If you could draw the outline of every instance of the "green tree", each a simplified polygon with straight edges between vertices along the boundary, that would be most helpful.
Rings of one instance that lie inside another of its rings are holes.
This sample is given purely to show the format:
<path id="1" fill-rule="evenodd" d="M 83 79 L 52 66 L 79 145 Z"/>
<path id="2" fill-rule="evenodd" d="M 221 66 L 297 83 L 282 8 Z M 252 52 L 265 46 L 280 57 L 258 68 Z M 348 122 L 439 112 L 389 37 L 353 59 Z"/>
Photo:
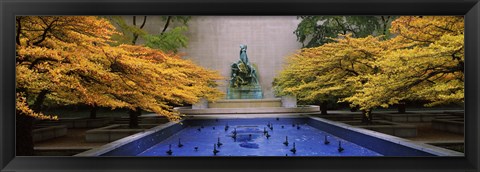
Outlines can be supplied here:
<path id="1" fill-rule="evenodd" d="M 158 18 L 151 17 L 145 16 L 140 17 L 136 16 L 131 16 L 132 18 L 131 23 L 128 23 L 125 16 L 109 16 L 108 19 L 114 23 L 117 27 L 121 34 L 113 35 L 114 40 L 118 40 L 118 44 L 130 44 L 134 45 L 138 43 L 138 39 L 141 38 L 144 40 L 144 45 L 148 47 L 161 50 L 165 52 L 178 52 L 178 49 L 186 47 L 188 44 L 188 37 L 185 35 L 188 30 L 188 23 L 191 18 L 190 16 L 162 16 Z M 160 20 L 161 25 L 153 27 L 158 27 L 158 32 L 149 33 L 145 30 L 145 26 L 150 22 L 153 22 L 155 20 Z"/>
<path id="2" fill-rule="evenodd" d="M 304 48 L 316 47 L 332 41 L 340 34 L 346 35 L 347 34 L 352 34 L 352 37 L 358 38 L 365 37 L 369 35 L 385 35 L 385 38 L 390 36 L 388 29 L 392 20 L 396 17 L 392 16 L 298 16 L 301 20 L 294 32 L 299 42 L 301 42 Z"/>
<path id="3" fill-rule="evenodd" d="M 132 17 L 131 24 L 127 23 L 126 16 L 111 16 L 106 17 L 115 24 L 120 32 L 121 33 L 113 35 L 113 39 L 117 40 L 118 44 L 129 44 L 133 45 L 138 44 L 138 39 L 141 38 L 144 40 L 144 46 L 160 50 L 164 52 L 172 52 L 177 53 L 179 48 L 183 48 L 186 47 L 188 43 L 188 39 L 185 34 L 188 29 L 187 24 L 191 17 L 189 16 L 161 16 L 159 19 L 145 16 L 141 17 L 133 16 L 127 16 Z M 138 127 L 138 118 L 141 114 L 142 108 L 138 107 L 132 110 L 129 110 L 130 122 L 130 127 Z M 145 26 L 147 25 L 147 21 L 160 20 L 163 25 L 158 25 L 158 34 L 150 33 L 145 30 Z M 92 109 L 91 114 L 95 113 L 95 105 Z M 176 102 L 170 102 L 170 104 L 176 104 Z"/>

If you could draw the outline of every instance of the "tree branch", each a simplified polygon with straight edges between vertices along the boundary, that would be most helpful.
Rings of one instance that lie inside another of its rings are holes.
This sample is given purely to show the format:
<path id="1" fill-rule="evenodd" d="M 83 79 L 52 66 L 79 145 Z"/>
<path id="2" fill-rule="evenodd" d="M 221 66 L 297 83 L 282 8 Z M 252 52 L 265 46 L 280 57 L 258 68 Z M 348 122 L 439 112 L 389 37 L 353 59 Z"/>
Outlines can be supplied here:
<path id="1" fill-rule="evenodd" d="M 44 61 L 49 61 L 58 62 L 58 60 L 45 57 L 40 57 L 42 58 L 37 58 L 32 62 L 31 63 L 28 68 L 31 69 L 36 65 L 41 62 Z"/>
<path id="2" fill-rule="evenodd" d="M 42 106 L 47 94 L 51 91 L 47 90 L 42 90 L 37 97 L 33 105 L 32 110 L 34 110 L 36 112 L 40 112 L 42 108 Z"/>
<path id="3" fill-rule="evenodd" d="M 140 27 L 140 29 L 143 29 L 144 25 L 145 26 L 147 18 L 147 16 L 144 16 L 144 18 L 143 22 Z"/>
<path id="4" fill-rule="evenodd" d="M 46 27 L 44 30 L 43 34 L 41 36 L 40 40 L 37 41 L 32 44 L 34 45 L 38 45 L 46 39 L 48 32 L 52 29 L 53 25 L 57 20 L 54 20 L 48 24 L 46 22 L 46 21 L 42 19 L 44 18 L 41 18 L 47 26 Z"/>
<path id="5" fill-rule="evenodd" d="M 139 34 L 135 32 L 134 31 L 133 36 L 132 44 L 135 45 L 137 40 L 139 36 Z M 147 16 L 144 16 L 144 19 L 140 27 L 140 29 L 143 29 L 144 25 L 145 26 L 147 18 Z M 133 25 L 136 26 L 136 16 L 133 16 Z"/>
<path id="6" fill-rule="evenodd" d="M 17 25 L 16 40 L 17 45 L 21 45 L 20 42 L 20 36 L 22 28 L 21 19 L 22 21 L 22 16 L 18 16 L 16 19 Z"/>
<path id="7" fill-rule="evenodd" d="M 163 35 L 168 27 L 170 23 L 171 19 L 171 16 L 169 16 L 168 15 L 167 20 L 161 33 Z"/>

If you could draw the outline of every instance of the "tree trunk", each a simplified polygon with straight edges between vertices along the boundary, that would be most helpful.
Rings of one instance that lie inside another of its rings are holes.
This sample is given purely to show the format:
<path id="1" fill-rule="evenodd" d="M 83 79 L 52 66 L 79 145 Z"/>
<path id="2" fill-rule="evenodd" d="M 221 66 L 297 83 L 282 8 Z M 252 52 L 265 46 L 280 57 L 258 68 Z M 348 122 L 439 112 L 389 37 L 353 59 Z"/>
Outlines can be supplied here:
<path id="1" fill-rule="evenodd" d="M 398 107 L 398 113 L 405 113 L 406 111 L 406 103 L 404 102 L 399 102 Z"/>
<path id="2" fill-rule="evenodd" d="M 362 123 L 367 124 L 371 124 L 373 120 L 373 116 L 371 110 L 362 110 Z"/>
<path id="3" fill-rule="evenodd" d="M 34 154 L 33 131 L 33 124 L 34 118 L 20 113 L 18 110 L 15 115 L 16 115 L 16 155 L 19 156 L 33 156 Z M 37 113 L 41 111 L 43 103 L 49 91 L 47 90 L 42 90 L 36 98 L 32 107 L 32 110 Z"/>
<path id="4" fill-rule="evenodd" d="M 327 104 L 329 104 L 325 101 L 322 101 L 320 104 L 321 115 L 327 115 Z"/>
<path id="5" fill-rule="evenodd" d="M 24 114 L 20 114 L 17 110 L 16 115 L 16 155 L 19 156 L 33 156 L 34 154 L 34 150 L 33 135 L 32 130 L 33 132 L 33 119 L 35 118 L 26 115 Z"/>
<path id="6" fill-rule="evenodd" d="M 369 123 L 368 122 L 368 120 L 367 115 L 365 110 L 362 110 L 362 119 L 361 119 L 363 124 Z"/>
<path id="7" fill-rule="evenodd" d="M 90 111 L 90 119 L 94 119 L 97 118 L 97 112 L 99 108 L 97 107 L 99 106 L 93 105 Z"/>
<path id="8" fill-rule="evenodd" d="M 138 118 L 141 114 L 141 109 L 139 108 L 134 109 L 136 110 L 129 110 L 129 128 L 139 128 Z"/>
<path id="9" fill-rule="evenodd" d="M 134 32 L 133 34 L 132 45 L 135 45 L 137 40 L 139 36 L 139 34 Z M 147 18 L 147 16 L 144 16 L 144 18 L 143 22 L 140 27 L 140 29 L 144 29 L 143 28 L 145 25 Z M 136 16 L 133 16 L 133 25 L 136 26 Z"/>
<path id="10" fill-rule="evenodd" d="M 372 111 L 370 110 L 368 111 L 368 115 L 369 123 L 372 124 L 373 122 L 373 117 L 374 115 Z"/>
<path id="11" fill-rule="evenodd" d="M 350 111 L 352 112 L 356 112 L 358 109 L 358 107 L 356 106 L 354 107 L 350 107 Z"/>
<path id="12" fill-rule="evenodd" d="M 32 110 L 36 112 L 40 112 L 42 110 L 42 106 L 47 94 L 48 94 L 49 91 L 47 90 L 42 90 L 36 98 L 34 103 L 32 107 Z"/>

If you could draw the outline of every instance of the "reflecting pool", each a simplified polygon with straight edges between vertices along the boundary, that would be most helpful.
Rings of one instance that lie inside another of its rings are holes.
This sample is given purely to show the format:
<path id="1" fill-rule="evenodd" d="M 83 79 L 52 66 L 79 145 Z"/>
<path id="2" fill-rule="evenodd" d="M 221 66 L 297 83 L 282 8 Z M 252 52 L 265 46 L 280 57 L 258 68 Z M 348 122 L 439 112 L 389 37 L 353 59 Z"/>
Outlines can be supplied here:
<path id="1" fill-rule="evenodd" d="M 198 123 L 193 123 L 162 141 L 140 153 L 136 156 L 382 156 L 381 154 L 345 140 L 326 132 L 320 130 L 309 125 L 303 120 L 297 120 L 289 118 L 273 118 L 269 119 L 233 120 L 211 120 L 210 122 Z"/>

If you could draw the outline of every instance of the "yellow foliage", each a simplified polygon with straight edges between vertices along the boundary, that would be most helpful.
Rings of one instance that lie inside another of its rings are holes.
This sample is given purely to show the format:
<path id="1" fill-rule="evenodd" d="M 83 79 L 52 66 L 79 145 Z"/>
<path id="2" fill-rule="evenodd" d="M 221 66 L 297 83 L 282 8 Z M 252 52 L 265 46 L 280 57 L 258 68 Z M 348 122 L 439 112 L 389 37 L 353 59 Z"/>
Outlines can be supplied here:
<path id="1" fill-rule="evenodd" d="M 83 104 L 114 108 L 128 108 L 133 109 L 140 108 L 154 112 L 172 119 L 178 119 L 181 115 L 173 111 L 169 104 L 196 103 L 201 96 L 212 100 L 217 98 L 223 94 L 215 88 L 214 80 L 222 79 L 218 73 L 200 67 L 176 54 L 165 53 L 152 49 L 139 46 L 127 45 L 113 46 L 114 42 L 109 39 L 114 34 L 118 34 L 114 27 L 106 20 L 98 17 L 86 16 L 23 16 L 17 18 L 17 63 L 16 67 L 17 89 L 25 93 L 23 99 L 17 99 L 17 109 L 32 116 L 43 118 L 41 114 L 29 110 L 26 99 L 35 97 L 42 91 L 48 91 L 46 98 L 59 104 Z"/>
<path id="2" fill-rule="evenodd" d="M 17 93 L 16 96 L 16 110 L 22 112 L 18 114 L 20 114 L 30 116 L 39 119 L 58 120 L 58 116 L 50 115 L 45 115 L 42 113 L 38 113 L 33 111 L 28 105 L 26 101 L 26 99 L 22 93 Z"/>
<path id="3" fill-rule="evenodd" d="M 350 102 L 352 106 L 359 106 L 361 110 L 370 110 L 376 107 L 387 107 L 405 100 L 413 100 L 418 99 L 431 101 L 428 106 L 450 103 L 462 103 L 464 99 L 464 53 L 463 16 L 403 16 L 392 22 L 391 32 L 397 36 L 386 41 L 372 36 L 364 38 L 352 38 L 348 35 L 342 36 L 334 42 L 318 47 L 301 50 L 297 53 L 287 58 L 287 64 L 276 78 L 274 84 L 278 95 L 284 95 L 288 94 L 295 95 L 301 100 L 310 101 L 338 100 L 344 102 Z"/>
<path id="4" fill-rule="evenodd" d="M 387 42 L 393 46 L 376 62 L 383 72 L 376 75 L 368 77 L 368 82 L 355 94 L 346 99 L 348 101 L 365 109 L 372 108 L 379 106 L 386 107 L 404 100 L 426 100 L 430 102 L 427 106 L 437 105 L 451 103 L 463 103 L 464 99 L 464 52 L 463 17 L 435 16 L 417 17 L 413 16 L 399 17 L 392 24 L 391 32 L 397 34 L 397 37 Z"/>
<path id="5" fill-rule="evenodd" d="M 175 112 L 171 111 L 171 107 L 168 106 L 169 103 L 182 104 L 192 104 L 198 102 L 200 97 L 205 97 L 211 101 L 223 96 L 223 93 L 218 90 L 212 82 L 215 80 L 220 80 L 221 76 L 216 72 L 205 69 L 188 60 L 185 60 L 175 54 L 168 54 L 149 48 L 131 45 L 121 45 L 118 47 L 106 47 L 105 56 L 111 59 L 115 65 L 113 73 L 117 74 L 118 76 L 113 83 L 120 83 L 125 82 L 127 87 L 116 86 L 115 88 L 119 88 L 123 90 L 131 90 L 130 94 L 121 95 L 114 92 L 109 94 L 116 94 L 116 97 L 142 108 L 148 110 L 164 115 L 172 119 L 178 119 L 179 115 Z"/>
<path id="6" fill-rule="evenodd" d="M 363 75 L 374 73 L 377 71 L 375 61 L 383 52 L 388 45 L 381 44 L 380 37 L 369 36 L 365 38 L 352 38 L 351 35 L 342 35 L 343 39 L 336 39 L 335 42 L 325 44 L 319 47 L 303 49 L 287 59 L 287 64 L 284 69 L 275 79 L 275 88 L 279 95 L 285 95 L 289 94 L 297 96 L 300 101 L 313 101 L 318 100 L 323 101 L 351 95 L 357 88 L 363 79 Z"/>

